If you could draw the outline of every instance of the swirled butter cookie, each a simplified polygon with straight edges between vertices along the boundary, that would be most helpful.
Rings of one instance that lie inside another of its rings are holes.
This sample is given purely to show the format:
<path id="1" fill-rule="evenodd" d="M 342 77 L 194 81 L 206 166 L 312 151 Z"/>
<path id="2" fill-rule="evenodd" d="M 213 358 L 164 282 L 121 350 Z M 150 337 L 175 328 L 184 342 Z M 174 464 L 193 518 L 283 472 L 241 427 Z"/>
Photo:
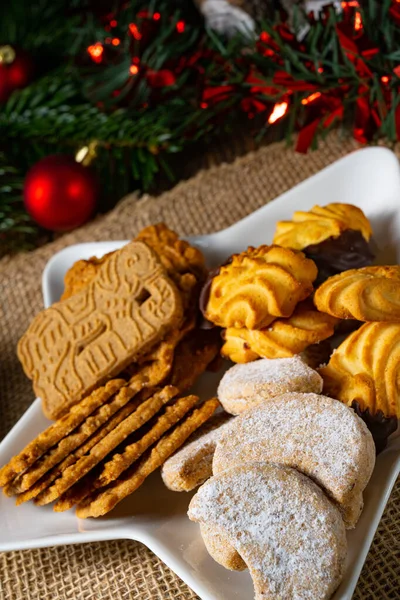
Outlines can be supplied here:
<path id="1" fill-rule="evenodd" d="M 297 303 L 311 294 L 313 290 L 312 283 L 318 274 L 315 264 L 300 252 L 274 246 L 261 246 L 257 248 L 249 247 L 247 251 L 233 256 L 230 263 L 220 268 L 218 273 L 212 280 L 204 314 L 208 320 L 219 326 L 254 329 L 265 327 L 277 317 L 290 317 Z"/>
<path id="2" fill-rule="evenodd" d="M 319 370 L 324 382 L 324 393 L 329 395 L 354 408 L 366 422 L 373 435 L 378 451 L 383 449 L 386 445 L 388 436 L 396 430 L 398 420 L 400 416 L 400 399 L 398 391 L 398 383 L 400 372 L 400 323 L 375 322 L 366 324 L 348 336 L 345 340 L 333 353 L 327 366 Z"/>
<path id="3" fill-rule="evenodd" d="M 372 437 L 365 424 L 355 413 L 343 404 L 325 396 L 314 394 L 288 393 L 270 400 L 267 404 L 260 405 L 237 418 L 225 428 L 217 444 L 213 461 L 213 473 L 217 474 L 240 464 L 265 462 L 283 465 L 294 468 L 308 476 L 319 485 L 340 508 L 345 523 L 348 528 L 354 527 L 360 515 L 363 504 L 362 493 L 370 478 L 375 462 L 375 447 Z"/>
<path id="4" fill-rule="evenodd" d="M 314 298 L 314 303 L 318 309 L 341 319 L 354 319 L 367 322 L 378 321 L 400 321 L 400 265 L 390 266 L 371 266 L 359 269 L 349 270 L 329 278 L 317 289 Z"/>
<path id="5" fill-rule="evenodd" d="M 282 221 L 277 223 L 274 239 L 274 243 L 282 246 L 301 250 L 317 264 L 319 270 L 318 282 L 325 280 L 329 276 L 348 269 L 362 267 L 370 264 L 374 258 L 371 241 L 372 230 L 369 222 L 362 210 L 353 205 L 340 203 L 332 203 L 323 207 L 316 205 L 309 211 L 295 211 L 291 221 Z"/>
<path id="6" fill-rule="evenodd" d="M 221 379 L 218 389 L 218 397 L 223 407 L 227 412 L 236 415 L 246 411 L 261 403 L 268 403 L 272 398 L 287 392 L 309 392 L 320 393 L 322 389 L 322 379 L 317 372 L 304 363 L 298 356 L 290 358 L 270 359 L 262 359 L 246 364 L 238 364 L 230 368 Z"/>
<path id="7" fill-rule="evenodd" d="M 291 357 L 302 352 L 309 346 L 331 337 L 334 333 L 335 327 L 339 320 L 325 313 L 317 311 L 310 302 L 306 301 L 299 304 L 291 316 L 286 319 L 277 319 L 268 327 L 258 330 L 251 330 L 244 328 L 228 328 L 223 332 L 224 344 L 221 350 L 222 355 L 237 363 L 247 363 L 260 357 L 273 359 L 278 358 Z"/>
<path id="8" fill-rule="evenodd" d="M 329 599 L 339 584 L 343 575 L 346 552 L 346 536 L 343 522 L 338 509 L 311 480 L 293 469 L 262 463 L 250 465 L 240 465 L 210 479 L 197 491 L 190 504 L 188 514 L 191 520 L 215 529 L 237 552 L 248 568 L 254 584 L 256 600 L 282 599 L 286 600 Z"/>

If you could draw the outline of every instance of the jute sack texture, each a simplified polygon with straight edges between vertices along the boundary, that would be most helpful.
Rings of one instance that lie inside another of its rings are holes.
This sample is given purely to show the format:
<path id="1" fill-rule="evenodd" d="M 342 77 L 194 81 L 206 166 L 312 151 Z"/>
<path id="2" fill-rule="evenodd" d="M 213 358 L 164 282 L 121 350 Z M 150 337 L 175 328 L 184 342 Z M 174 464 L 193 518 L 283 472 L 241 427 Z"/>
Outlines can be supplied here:
<path id="1" fill-rule="evenodd" d="M 146 225 L 163 221 L 182 235 L 208 233 L 227 227 L 339 158 L 359 148 L 356 142 L 342 139 L 333 133 L 317 150 L 305 156 L 296 153 L 282 143 L 276 143 L 240 158 L 232 164 L 222 164 L 202 172 L 191 180 L 178 185 L 172 190 L 156 198 L 145 196 L 139 200 L 133 195 L 122 200 L 112 212 L 40 249 L 0 261 L 0 439 L 4 436 L 27 408 L 33 399 L 30 382 L 25 378 L 16 356 L 16 344 L 32 318 L 42 307 L 41 276 L 45 264 L 54 253 L 69 245 L 85 241 L 129 239 Z M 156 557 L 141 544 L 129 540 L 80 545 L 0 554 L 0 599 L 15 600 L 93 600 L 126 599 L 151 600 L 191 600 L 198 597 Z M 400 484 L 398 480 L 380 524 L 354 595 L 354 599 L 400 599 Z"/>

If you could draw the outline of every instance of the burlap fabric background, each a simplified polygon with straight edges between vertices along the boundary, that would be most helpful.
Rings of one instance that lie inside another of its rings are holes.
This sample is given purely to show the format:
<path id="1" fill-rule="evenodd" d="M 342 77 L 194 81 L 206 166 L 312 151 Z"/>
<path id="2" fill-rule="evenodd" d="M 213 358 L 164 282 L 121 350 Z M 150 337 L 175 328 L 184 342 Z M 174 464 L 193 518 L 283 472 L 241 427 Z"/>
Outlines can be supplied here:
<path id="1" fill-rule="evenodd" d="M 30 384 L 24 376 L 15 355 L 16 343 L 34 314 L 42 308 L 41 283 L 42 270 L 53 253 L 68 245 L 84 241 L 130 238 L 143 226 L 162 220 L 182 235 L 212 232 L 230 225 L 291 187 L 357 147 L 356 142 L 339 140 L 334 134 L 318 150 L 306 156 L 298 155 L 279 142 L 237 160 L 234 164 L 218 166 L 206 171 L 157 198 L 145 197 L 138 201 L 134 196 L 126 197 L 110 214 L 31 253 L 0 261 L 0 402 L 1 409 L 0 438 L 4 436 L 33 400 Z M 0 597 L 9 600 L 69 600 L 138 599 L 142 600 L 195 599 L 196 595 L 145 547 L 132 541 L 109 542 L 0 554 Z M 399 481 L 387 507 L 361 576 L 354 598 L 382 600 L 400 598 L 400 486 Z"/>

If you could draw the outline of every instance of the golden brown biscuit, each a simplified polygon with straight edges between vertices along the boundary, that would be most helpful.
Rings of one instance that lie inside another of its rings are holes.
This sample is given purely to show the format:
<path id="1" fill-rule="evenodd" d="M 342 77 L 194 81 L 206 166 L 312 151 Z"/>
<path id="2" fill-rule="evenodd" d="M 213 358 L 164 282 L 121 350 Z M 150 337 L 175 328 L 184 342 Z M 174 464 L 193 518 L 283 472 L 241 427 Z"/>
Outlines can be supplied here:
<path id="1" fill-rule="evenodd" d="M 42 398 L 44 413 L 52 419 L 63 414 L 89 392 L 120 372 L 139 355 L 161 340 L 168 331 L 180 326 L 182 319 L 182 304 L 178 290 L 166 274 L 156 254 L 142 242 L 131 242 L 104 262 L 95 278 L 83 290 L 67 299 L 54 305 L 37 315 L 20 341 L 18 347 L 18 354 L 27 376 L 32 378 L 36 394 Z"/>
<path id="2" fill-rule="evenodd" d="M 331 237 L 337 237 L 347 230 L 360 231 L 366 242 L 371 238 L 372 232 L 371 225 L 361 209 L 353 205 L 340 203 L 333 203 L 323 207 L 316 205 L 309 211 L 297 211 L 294 213 L 291 221 L 281 221 L 277 223 L 273 243 L 285 247 L 301 250 L 311 245 L 315 245 L 320 243 Z"/>
<path id="3" fill-rule="evenodd" d="M 167 386 L 139 405 L 133 413 L 131 414 L 107 435 L 100 440 L 96 446 L 92 447 L 89 453 L 83 456 L 76 462 L 63 471 L 60 477 L 54 481 L 53 485 L 41 492 L 35 499 L 35 503 L 39 505 L 44 505 L 54 501 L 73 485 L 83 477 L 104 459 L 109 453 L 121 443 L 131 434 L 152 418 L 161 408 L 165 404 L 177 394 L 178 390 L 172 386 Z"/>
<path id="4" fill-rule="evenodd" d="M 400 265 L 391 266 L 372 266 L 345 271 L 326 280 L 317 290 L 314 297 L 314 303 L 318 309 L 341 319 L 355 319 L 359 321 L 400 321 Z"/>
<path id="5" fill-rule="evenodd" d="M 83 422 L 85 421 L 88 416 L 105 403 L 127 383 L 122 379 L 117 379 L 109 382 L 104 386 L 96 390 L 78 404 L 70 409 L 69 413 L 41 433 L 22 450 L 19 454 L 15 456 L 5 465 L 0 470 L 0 486 L 4 486 L 13 480 L 18 475 L 33 465 L 35 461 L 46 453 L 51 447 L 55 445 Z"/>
<path id="6" fill-rule="evenodd" d="M 195 275 L 198 280 L 203 280 L 207 274 L 204 257 L 201 251 L 190 245 L 187 241 L 179 239 L 178 235 L 167 227 L 163 222 L 158 224 L 149 226 L 140 231 L 136 239 L 143 241 L 153 249 L 160 257 L 164 266 L 169 274 L 174 273 L 184 273 L 189 272 Z"/>
<path id="7" fill-rule="evenodd" d="M 168 382 L 172 385 L 177 387 L 181 393 L 188 391 L 210 364 L 218 355 L 221 345 L 221 339 L 217 330 L 210 330 L 194 329 L 180 342 L 176 348 L 172 370 Z"/>
<path id="8" fill-rule="evenodd" d="M 74 263 L 74 264 L 67 272 L 64 278 L 64 291 L 60 299 L 64 300 L 77 293 L 85 287 L 94 279 L 98 272 L 100 267 L 114 252 L 111 252 L 99 258 L 93 256 L 87 260 L 80 260 Z"/>
<path id="9" fill-rule="evenodd" d="M 255 589 L 255 600 L 277 599 L 292 600 L 302 598 L 329 599 L 339 584 L 343 575 L 347 548 L 345 530 L 340 513 L 314 482 L 293 469 L 262 463 L 254 465 L 243 465 L 229 470 L 208 480 L 197 492 L 191 501 L 188 513 L 190 520 L 213 527 L 217 533 L 222 532 L 227 543 L 234 547 L 249 569 Z"/>
<path id="10" fill-rule="evenodd" d="M 100 440 L 112 431 L 123 421 L 137 409 L 138 401 L 143 402 L 154 393 L 154 390 L 146 389 L 140 393 L 140 398 L 135 398 L 122 408 L 92 435 L 90 436 L 88 440 L 40 478 L 35 484 L 26 491 L 17 495 L 16 500 L 17 505 L 37 497 L 42 491 L 46 489 L 70 466 L 76 463 L 78 459 L 90 452 L 91 449 L 98 444 Z M 3 489 L 6 493 L 7 486 Z"/>
<path id="11" fill-rule="evenodd" d="M 321 395 L 306 393 L 286 393 L 239 416 L 224 428 L 216 447 L 213 462 L 213 473 L 217 474 L 241 464 L 268 462 L 295 468 L 315 481 L 339 507 L 347 528 L 353 528 L 357 522 L 363 506 L 362 494 L 371 476 L 375 463 L 375 447 L 372 437 L 365 424 L 352 410 L 331 398 Z"/>
<path id="12" fill-rule="evenodd" d="M 370 413 L 375 416 L 380 410 L 385 417 L 395 417 L 400 418 L 400 399 L 398 391 L 398 382 L 400 371 L 400 323 L 375 322 L 366 324 L 348 336 L 332 355 L 327 366 L 319 370 L 324 382 L 324 392 L 350 406 L 356 401 L 363 412 L 369 408 Z"/>
<path id="13" fill-rule="evenodd" d="M 289 318 L 276 320 L 265 329 L 256 330 L 229 328 L 224 331 L 223 335 L 225 342 L 221 350 L 222 355 L 237 363 L 245 363 L 260 358 L 281 358 L 290 357 L 302 352 L 309 346 L 331 337 L 334 333 L 335 326 L 340 320 L 330 315 L 317 311 L 310 302 L 306 301 L 299 304 Z"/>
<path id="14" fill-rule="evenodd" d="M 267 326 L 277 317 L 290 317 L 297 303 L 311 294 L 313 290 L 312 283 L 318 274 L 314 262 L 306 258 L 303 253 L 275 246 L 261 246 L 257 248 L 249 247 L 247 251 L 233 256 L 230 263 L 221 267 L 218 274 L 212 279 L 209 296 L 204 316 L 214 324 L 227 328 L 229 327 L 255 329 L 260 329 Z"/>
<path id="15" fill-rule="evenodd" d="M 99 470 L 95 477 L 89 477 L 86 485 L 83 481 L 73 486 L 65 493 L 61 497 L 55 505 L 54 510 L 59 512 L 70 509 L 76 504 L 82 502 L 85 497 L 92 493 L 97 489 L 101 488 L 111 483 L 115 480 L 129 467 L 137 460 L 138 460 L 149 447 L 159 440 L 164 433 L 184 417 L 195 405 L 199 399 L 197 396 L 188 396 L 177 400 L 174 404 L 166 407 L 150 428 L 140 439 L 130 442 L 120 451 L 115 452 L 111 458 L 106 460 Z"/>
<path id="16" fill-rule="evenodd" d="M 114 508 L 123 499 L 138 489 L 149 475 L 163 464 L 167 458 L 177 450 L 195 430 L 208 420 L 218 407 L 220 402 L 214 398 L 205 402 L 191 413 L 183 422 L 175 427 L 172 432 L 163 436 L 148 453 L 143 456 L 137 465 L 135 464 L 124 472 L 121 478 L 95 492 L 78 505 L 76 513 L 78 517 L 82 518 L 102 516 Z"/>
<path id="17" fill-rule="evenodd" d="M 13 481 L 11 487 L 4 491 L 14 494 L 24 492 L 30 488 L 46 473 L 77 449 L 118 411 L 123 407 L 135 396 L 141 388 L 138 385 L 136 388 L 128 387 L 124 387 L 108 402 L 100 407 L 93 413 L 77 428 L 51 448 L 29 468 Z"/>
<path id="18" fill-rule="evenodd" d="M 168 489 L 178 492 L 186 491 L 190 491 L 202 484 L 212 475 L 212 461 L 217 442 L 222 432 L 225 425 L 230 421 L 232 417 L 226 413 L 220 413 L 215 415 L 200 428 L 196 433 L 191 436 L 183 446 L 166 461 L 162 467 L 161 474 L 164 483 Z"/>
<path id="19" fill-rule="evenodd" d="M 138 235 L 136 240 L 143 241 L 156 252 L 168 274 L 186 298 L 188 306 L 191 293 L 196 286 L 203 281 L 207 273 L 203 255 L 198 249 L 193 247 L 187 242 L 179 239 L 178 235 L 163 224 L 159 223 L 145 228 Z M 97 274 L 99 267 L 113 255 L 113 251 L 99 259 L 95 257 L 85 260 L 78 261 L 68 270 L 64 280 L 65 288 L 61 299 L 65 299 L 78 292 L 89 284 Z"/>

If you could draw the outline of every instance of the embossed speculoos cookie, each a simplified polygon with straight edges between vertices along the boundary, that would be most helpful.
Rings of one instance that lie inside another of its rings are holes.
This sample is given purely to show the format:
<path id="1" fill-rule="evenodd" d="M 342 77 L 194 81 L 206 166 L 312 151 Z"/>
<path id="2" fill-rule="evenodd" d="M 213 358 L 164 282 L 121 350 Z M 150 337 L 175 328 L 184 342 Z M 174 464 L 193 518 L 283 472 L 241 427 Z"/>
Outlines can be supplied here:
<path id="1" fill-rule="evenodd" d="M 212 461 L 216 446 L 224 428 L 232 417 L 226 413 L 222 413 L 214 416 L 194 434 L 187 441 L 182 447 L 165 462 L 160 473 L 166 487 L 173 491 L 179 492 L 184 491 L 191 491 L 206 481 L 212 474 Z"/>
<path id="2" fill-rule="evenodd" d="M 223 534 L 223 539 L 235 549 L 248 568 L 253 581 L 256 600 L 264 600 L 276 598 L 284 600 L 329 600 L 343 577 L 347 546 L 344 525 L 339 511 L 313 481 L 293 469 L 266 464 L 238 466 L 210 479 L 200 487 L 190 504 L 188 514 L 191 520 L 208 526 Z"/>
<path id="3" fill-rule="evenodd" d="M 253 409 L 241 415 L 225 428 L 217 444 L 213 462 L 213 473 L 216 474 L 240 464 L 266 462 L 284 465 L 294 468 L 308 476 L 319 485 L 338 506 L 341 511 L 347 527 L 352 529 L 357 522 L 363 506 L 362 494 L 371 476 L 375 463 L 375 447 L 372 437 L 365 424 L 355 413 L 343 404 L 325 396 L 315 394 L 287 393 Z"/>
<path id="4" fill-rule="evenodd" d="M 339 320 L 331 315 L 317 311 L 310 301 L 306 301 L 298 305 L 290 317 L 277 319 L 267 327 L 259 330 L 228 328 L 223 332 L 224 344 L 221 350 L 222 355 L 237 363 L 246 363 L 260 358 L 280 358 L 291 357 L 302 352 L 312 344 L 316 344 L 332 336 L 335 331 L 335 327 Z"/>
<path id="5" fill-rule="evenodd" d="M 276 246 L 261 246 L 257 248 L 248 247 L 248 250 L 233 256 L 228 264 L 221 266 L 217 275 L 212 279 L 207 303 L 204 314 L 209 321 L 224 328 L 233 327 L 237 328 L 260 329 L 267 326 L 277 317 L 288 317 L 292 314 L 297 303 L 310 295 L 313 290 L 313 282 L 317 276 L 317 269 L 313 261 L 306 258 L 303 253 Z"/>
<path id="6" fill-rule="evenodd" d="M 297 355 L 291 358 L 269 359 L 261 359 L 245 364 L 238 364 L 232 367 L 225 373 L 220 381 L 218 389 L 218 397 L 223 407 L 228 413 L 236 415 L 244 412 L 261 403 L 266 404 L 273 398 L 287 392 L 306 392 L 321 393 L 323 384 L 321 376 L 301 360 Z"/>
<path id="7" fill-rule="evenodd" d="M 167 275 L 156 254 L 144 242 L 132 242 L 114 254 L 102 264 L 96 276 L 84 289 L 67 299 L 39 313 L 19 342 L 18 354 L 27 376 L 33 379 L 35 393 L 42 398 L 44 413 L 50 418 L 57 418 L 93 389 L 120 372 L 137 357 L 163 338 L 166 333 L 182 322 L 182 302 L 177 288 Z"/>
<path id="8" fill-rule="evenodd" d="M 345 271 L 326 280 L 316 291 L 314 301 L 317 308 L 322 311 L 342 319 L 354 319 L 369 322 L 379 321 L 400 322 L 400 265 L 391 265 L 389 266 L 373 266 Z"/>

